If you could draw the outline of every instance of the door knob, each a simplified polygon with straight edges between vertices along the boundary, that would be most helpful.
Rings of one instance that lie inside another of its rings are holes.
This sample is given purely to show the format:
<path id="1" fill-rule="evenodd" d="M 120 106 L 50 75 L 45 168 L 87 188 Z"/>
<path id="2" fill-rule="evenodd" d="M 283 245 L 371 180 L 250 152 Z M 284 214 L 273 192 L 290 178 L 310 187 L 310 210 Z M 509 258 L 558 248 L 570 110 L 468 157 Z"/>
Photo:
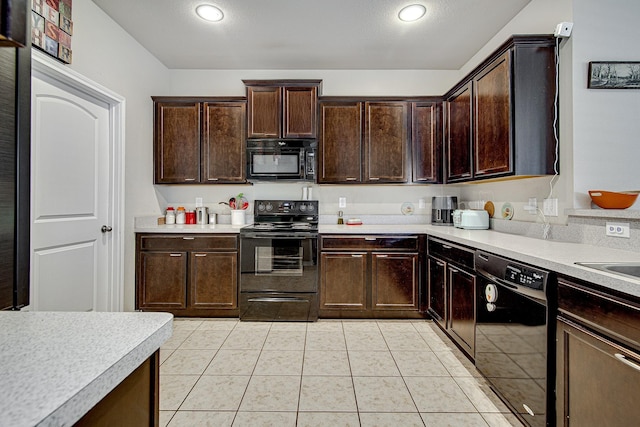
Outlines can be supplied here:
<path id="1" fill-rule="evenodd" d="M 110 232 L 112 231 L 112 227 L 111 226 L 103 225 L 101 228 L 101 232 L 104 233 Z"/>

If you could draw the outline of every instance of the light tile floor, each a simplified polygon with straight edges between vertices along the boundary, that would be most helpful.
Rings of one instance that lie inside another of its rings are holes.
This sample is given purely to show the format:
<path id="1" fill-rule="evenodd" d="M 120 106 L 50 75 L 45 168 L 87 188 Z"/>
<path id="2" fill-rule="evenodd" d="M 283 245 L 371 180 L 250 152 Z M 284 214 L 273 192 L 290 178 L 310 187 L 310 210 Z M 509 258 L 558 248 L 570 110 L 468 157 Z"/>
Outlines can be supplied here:
<path id="1" fill-rule="evenodd" d="M 474 367 L 431 321 L 320 320 L 314 323 L 274 323 L 240 322 L 236 319 L 175 319 L 173 336 L 161 347 L 160 388 L 160 425 L 172 427 L 187 426 L 332 426 L 465 426 L 505 427 L 521 425 L 489 388 Z"/>

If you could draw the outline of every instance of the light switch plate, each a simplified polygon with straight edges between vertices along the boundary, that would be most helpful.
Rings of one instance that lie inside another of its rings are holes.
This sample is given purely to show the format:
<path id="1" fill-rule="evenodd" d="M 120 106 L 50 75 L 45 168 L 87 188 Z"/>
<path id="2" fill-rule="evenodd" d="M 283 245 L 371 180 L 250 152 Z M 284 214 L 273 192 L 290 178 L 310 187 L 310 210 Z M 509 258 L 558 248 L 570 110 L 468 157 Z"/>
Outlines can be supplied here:
<path id="1" fill-rule="evenodd" d="M 346 206 L 346 197 L 339 197 L 339 207 L 341 208 L 345 208 Z"/>

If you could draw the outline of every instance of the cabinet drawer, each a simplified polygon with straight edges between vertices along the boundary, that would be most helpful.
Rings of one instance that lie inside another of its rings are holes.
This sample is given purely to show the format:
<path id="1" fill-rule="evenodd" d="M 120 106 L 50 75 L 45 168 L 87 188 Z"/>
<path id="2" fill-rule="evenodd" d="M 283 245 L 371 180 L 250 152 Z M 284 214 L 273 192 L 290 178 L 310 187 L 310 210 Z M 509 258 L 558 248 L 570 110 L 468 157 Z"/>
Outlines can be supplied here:
<path id="1" fill-rule="evenodd" d="M 140 250 L 232 250 L 237 250 L 237 236 L 233 235 L 174 235 L 143 235 L 139 237 L 140 241 Z"/>
<path id="2" fill-rule="evenodd" d="M 618 297 L 605 294 L 581 284 L 574 283 L 559 277 L 558 282 L 558 308 L 560 312 L 580 321 L 590 328 L 599 331 L 604 334 L 633 347 L 640 351 L 640 306 L 633 302 L 624 300 Z"/>
<path id="3" fill-rule="evenodd" d="M 470 270 L 474 270 L 474 257 L 475 251 L 469 248 L 453 244 L 449 242 L 431 238 L 428 239 L 428 254 L 445 260 L 453 263 L 460 267 L 465 267 Z"/>
<path id="4" fill-rule="evenodd" d="M 418 251 L 418 236 L 388 236 L 366 235 L 346 235 L 344 236 L 330 236 L 332 237 L 321 236 L 321 250 L 389 250 Z"/>

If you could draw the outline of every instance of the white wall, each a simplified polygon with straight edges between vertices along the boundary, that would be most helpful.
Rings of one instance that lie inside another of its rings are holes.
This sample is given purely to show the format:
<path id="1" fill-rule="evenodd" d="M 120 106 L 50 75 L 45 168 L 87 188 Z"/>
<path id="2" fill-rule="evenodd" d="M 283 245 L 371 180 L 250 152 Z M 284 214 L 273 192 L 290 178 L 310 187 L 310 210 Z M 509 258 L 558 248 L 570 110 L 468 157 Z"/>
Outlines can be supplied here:
<path id="1" fill-rule="evenodd" d="M 161 92 L 169 80 L 168 70 L 155 58 L 113 21 L 90 0 L 75 0 L 73 4 L 74 33 L 72 38 L 73 62 L 69 67 L 126 98 L 125 167 L 125 258 L 124 269 L 125 277 L 124 292 L 125 296 L 124 310 L 134 310 L 134 276 L 135 244 L 133 229 L 133 220 L 134 216 L 158 212 L 158 204 L 152 184 L 153 173 L 152 160 L 152 126 L 153 116 L 151 96 Z"/>
<path id="2" fill-rule="evenodd" d="M 576 207 L 589 207 L 590 201 L 587 190 L 640 190 L 640 89 L 620 90 L 587 89 L 588 61 L 640 61 L 640 24 L 640 2 L 636 0 L 612 0 L 605 2 L 593 0 L 574 1 L 573 81 L 574 169 L 574 202 Z M 640 209 L 640 201 L 637 201 L 631 209 Z"/>

